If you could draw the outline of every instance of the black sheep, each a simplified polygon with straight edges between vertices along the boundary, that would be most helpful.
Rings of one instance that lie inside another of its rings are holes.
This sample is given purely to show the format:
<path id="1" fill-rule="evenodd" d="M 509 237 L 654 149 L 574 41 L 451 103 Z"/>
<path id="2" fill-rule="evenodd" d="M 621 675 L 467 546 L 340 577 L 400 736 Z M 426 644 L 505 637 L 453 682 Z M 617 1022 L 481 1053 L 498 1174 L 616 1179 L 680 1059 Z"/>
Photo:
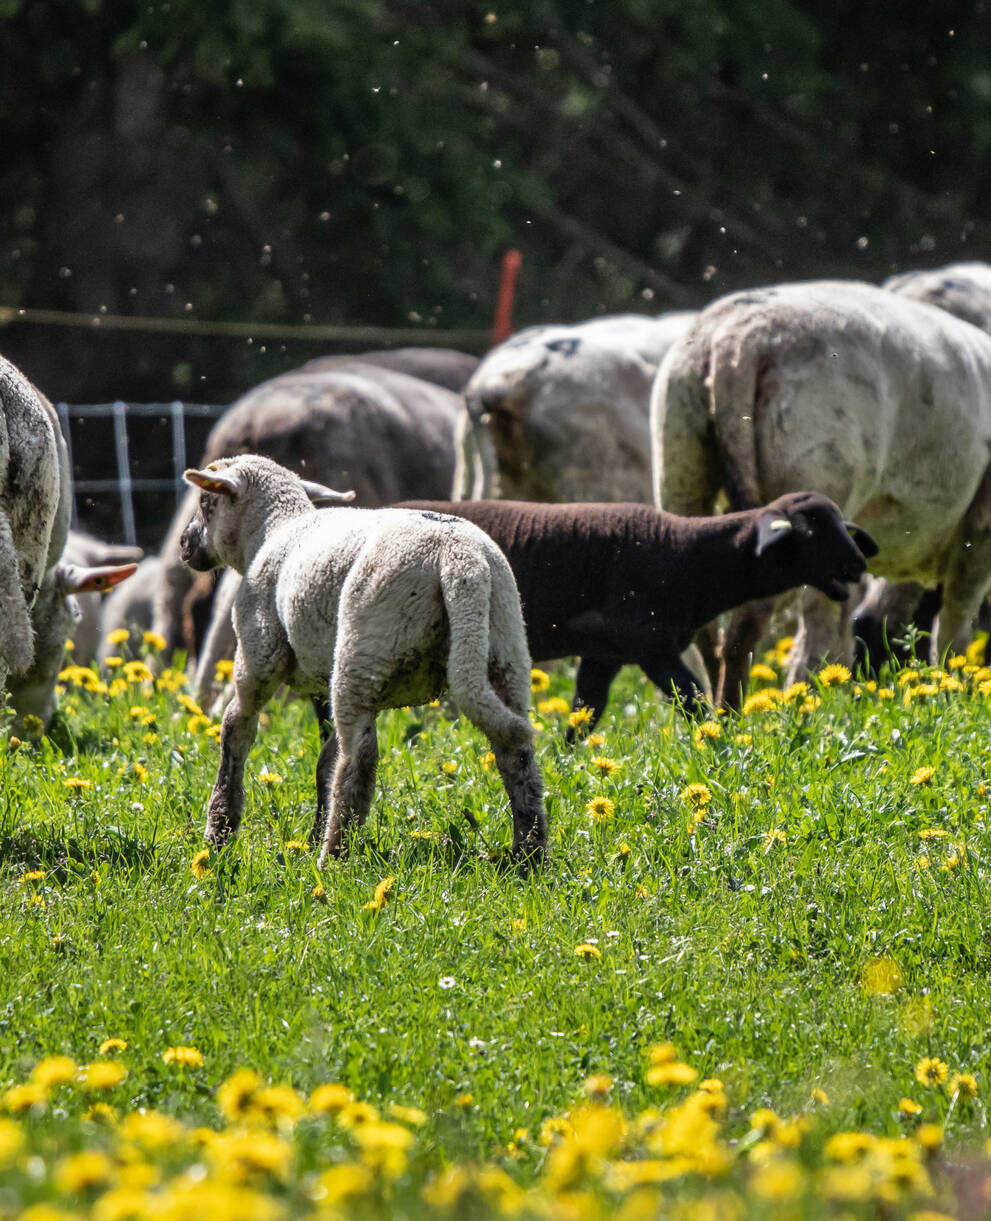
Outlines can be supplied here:
<path id="1" fill-rule="evenodd" d="M 847 584 L 858 581 L 878 547 L 866 532 L 844 520 L 835 503 L 818 493 L 800 492 L 782 496 L 760 508 L 713 517 L 682 517 L 639 503 L 586 503 L 556 504 L 493 500 L 448 502 L 408 501 L 398 507 L 460 516 L 474 522 L 494 539 L 507 556 L 519 587 L 531 654 L 541 660 L 579 655 L 574 707 L 591 707 L 593 725 L 604 709 L 612 681 L 623 664 L 638 664 L 663 693 L 676 695 L 690 712 L 698 700 L 696 680 L 680 658 L 698 629 L 722 613 L 751 600 L 770 597 L 807 583 L 838 602 L 847 599 Z"/>

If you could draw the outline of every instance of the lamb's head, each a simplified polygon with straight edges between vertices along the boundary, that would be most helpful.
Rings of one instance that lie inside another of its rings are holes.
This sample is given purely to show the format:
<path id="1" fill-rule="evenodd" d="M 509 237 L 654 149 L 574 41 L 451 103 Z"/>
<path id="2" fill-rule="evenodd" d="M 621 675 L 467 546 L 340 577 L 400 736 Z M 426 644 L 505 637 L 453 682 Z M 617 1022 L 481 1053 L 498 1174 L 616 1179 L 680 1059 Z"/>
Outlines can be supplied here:
<path id="1" fill-rule="evenodd" d="M 346 503 L 354 498 L 354 492 L 340 492 L 301 478 L 268 458 L 257 455 L 245 455 L 235 458 L 218 459 L 203 470 L 190 469 L 184 472 L 185 481 L 201 489 L 198 509 L 180 537 L 180 556 L 185 564 L 197 571 L 206 571 L 219 566 L 229 566 L 243 573 L 252 545 L 259 543 L 270 523 L 313 510 L 312 506 Z"/>
<path id="2" fill-rule="evenodd" d="M 865 530 L 844 519 L 837 505 L 827 497 L 816 493 L 798 492 L 779 497 L 758 512 L 756 553 L 790 573 L 792 585 L 810 584 L 835 601 L 845 601 L 848 596 L 848 585 L 858 581 L 866 569 L 866 560 L 878 553 L 878 546 Z"/>

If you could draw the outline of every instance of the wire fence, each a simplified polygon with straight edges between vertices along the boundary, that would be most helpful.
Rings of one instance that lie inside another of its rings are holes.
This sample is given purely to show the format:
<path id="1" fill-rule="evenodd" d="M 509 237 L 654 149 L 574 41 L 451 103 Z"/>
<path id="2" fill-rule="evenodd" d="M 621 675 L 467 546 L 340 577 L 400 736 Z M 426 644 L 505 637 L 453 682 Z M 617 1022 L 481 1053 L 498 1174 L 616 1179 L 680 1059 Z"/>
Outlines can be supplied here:
<path id="1" fill-rule="evenodd" d="M 178 400 L 170 403 L 126 403 L 119 401 L 103 404 L 85 405 L 58 403 L 56 409 L 69 452 L 70 464 L 75 475 L 77 466 L 73 456 L 73 420 L 111 419 L 113 430 L 113 449 L 117 477 L 73 478 L 72 524 L 76 528 L 80 525 L 79 498 L 92 494 L 115 495 L 120 502 L 120 517 L 125 542 L 132 545 L 138 543 L 138 525 L 135 509 L 135 493 L 172 493 L 176 507 L 184 495 L 183 471 L 188 467 L 186 428 L 187 418 L 213 421 L 225 410 L 224 406 L 187 403 Z M 134 477 L 128 423 L 143 419 L 168 419 L 171 423 L 171 477 Z"/>

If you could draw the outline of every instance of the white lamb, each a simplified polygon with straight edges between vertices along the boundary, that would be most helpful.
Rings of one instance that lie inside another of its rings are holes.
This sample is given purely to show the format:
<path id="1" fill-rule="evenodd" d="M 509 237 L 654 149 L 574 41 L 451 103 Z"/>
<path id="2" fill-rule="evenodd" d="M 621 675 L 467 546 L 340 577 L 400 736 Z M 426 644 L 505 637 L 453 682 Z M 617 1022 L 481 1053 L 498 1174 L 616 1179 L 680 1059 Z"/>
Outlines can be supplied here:
<path id="1" fill-rule="evenodd" d="M 180 539 L 183 560 L 197 571 L 228 564 L 244 576 L 233 607 L 237 639 L 233 696 L 223 716 L 220 765 L 208 808 L 206 839 L 219 847 L 238 829 L 243 805 L 243 771 L 262 707 L 281 683 L 317 699 L 330 695 L 334 733 L 322 725 L 326 737 L 317 763 L 317 811 L 312 840 L 322 842 L 319 865 L 347 850 L 350 836 L 366 818 L 372 799 L 377 761 L 375 718 L 380 709 L 428 702 L 448 688 L 463 713 L 488 736 L 510 801 L 514 824 L 513 854 L 525 864 L 542 859 L 546 845 L 546 823 L 528 713 L 530 661 L 518 596 L 507 560 L 482 530 L 462 520 L 428 512 L 394 509 L 338 509 L 320 513 L 310 502 L 339 503 L 343 495 L 305 481 L 267 458 L 248 454 L 185 473 L 187 481 L 201 489 L 199 509 Z"/>

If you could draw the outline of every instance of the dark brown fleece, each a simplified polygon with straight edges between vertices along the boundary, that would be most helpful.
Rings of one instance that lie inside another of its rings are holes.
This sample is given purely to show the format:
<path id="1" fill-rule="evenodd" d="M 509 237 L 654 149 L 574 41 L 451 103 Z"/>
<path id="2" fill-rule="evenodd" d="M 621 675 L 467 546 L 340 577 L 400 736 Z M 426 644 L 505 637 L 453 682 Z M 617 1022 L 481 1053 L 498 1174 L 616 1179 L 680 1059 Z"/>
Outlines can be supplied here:
<path id="1" fill-rule="evenodd" d="M 698 629 L 721 613 L 753 599 L 772 596 L 799 585 L 813 584 L 834 596 L 839 585 L 859 578 L 866 564 L 833 502 L 813 493 L 793 493 L 759 509 L 713 517 L 679 517 L 639 503 L 550 504 L 513 501 L 405 501 L 400 507 L 452 514 L 474 522 L 495 540 L 508 558 L 519 587 L 531 654 L 541 660 L 580 655 L 574 706 L 589 705 L 600 716 L 612 681 L 622 664 L 637 664 L 667 695 L 674 691 L 689 708 L 695 703 L 694 680 L 680 658 Z M 770 529 L 770 522 L 787 520 L 789 526 Z"/>

